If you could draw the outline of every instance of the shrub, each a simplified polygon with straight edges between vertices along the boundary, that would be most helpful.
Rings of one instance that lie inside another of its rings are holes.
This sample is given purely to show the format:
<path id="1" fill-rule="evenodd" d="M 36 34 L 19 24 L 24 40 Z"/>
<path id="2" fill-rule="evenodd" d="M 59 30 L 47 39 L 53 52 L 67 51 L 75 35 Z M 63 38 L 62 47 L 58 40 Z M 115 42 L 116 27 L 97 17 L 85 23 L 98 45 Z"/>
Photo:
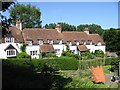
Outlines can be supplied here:
<path id="1" fill-rule="evenodd" d="M 92 58 L 94 58 L 96 56 L 89 52 L 85 52 L 83 53 L 82 54 L 82 59 L 85 60 Z"/>
<path id="2" fill-rule="evenodd" d="M 45 56 L 50 57 L 57 57 L 56 54 L 51 53 L 47 53 L 47 55 Z"/>
<path id="3" fill-rule="evenodd" d="M 104 52 L 101 50 L 95 50 L 94 56 L 95 55 L 97 57 L 104 57 Z"/>
<path id="4" fill-rule="evenodd" d="M 22 53 L 19 53 L 15 56 L 18 58 L 30 58 L 32 57 L 24 52 L 20 52 Z"/>
<path id="5" fill-rule="evenodd" d="M 26 45 L 24 44 L 22 45 L 21 45 L 20 49 L 22 52 L 26 52 Z"/>

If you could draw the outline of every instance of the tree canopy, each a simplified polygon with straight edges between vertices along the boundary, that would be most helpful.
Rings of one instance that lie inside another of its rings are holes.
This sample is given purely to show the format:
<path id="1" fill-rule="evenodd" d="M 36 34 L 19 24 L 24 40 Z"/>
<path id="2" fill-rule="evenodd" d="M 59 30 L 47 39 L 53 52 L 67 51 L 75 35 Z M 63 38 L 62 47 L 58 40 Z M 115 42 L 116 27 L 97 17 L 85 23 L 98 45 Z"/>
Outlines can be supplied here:
<path id="1" fill-rule="evenodd" d="M 70 25 L 66 23 L 60 22 L 56 24 L 61 24 L 62 30 L 63 31 L 76 31 L 76 27 L 74 25 Z M 55 29 L 56 25 L 55 23 L 49 23 L 51 24 L 46 24 L 44 27 L 47 29 Z"/>
<path id="2" fill-rule="evenodd" d="M 83 31 L 85 27 L 88 27 L 91 34 L 92 33 L 96 33 L 100 35 L 102 35 L 103 31 L 103 30 L 100 25 L 92 24 L 90 25 L 86 24 L 84 25 L 78 25 L 77 27 L 77 31 Z"/>
<path id="3" fill-rule="evenodd" d="M 29 4 L 29 5 L 20 4 L 16 4 L 12 7 L 11 7 L 9 11 L 10 15 L 10 16 L 13 20 L 11 23 L 15 25 L 17 19 L 21 19 L 23 24 L 23 26 L 22 24 L 23 28 L 41 28 L 41 25 L 42 21 L 40 21 L 40 18 L 41 14 L 40 9 L 39 9 L 34 6 Z"/>
<path id="4" fill-rule="evenodd" d="M 104 31 L 103 38 L 106 44 L 106 50 L 112 52 L 116 52 L 120 51 L 120 31 L 116 29 L 112 28 L 111 28 L 108 30 Z"/>

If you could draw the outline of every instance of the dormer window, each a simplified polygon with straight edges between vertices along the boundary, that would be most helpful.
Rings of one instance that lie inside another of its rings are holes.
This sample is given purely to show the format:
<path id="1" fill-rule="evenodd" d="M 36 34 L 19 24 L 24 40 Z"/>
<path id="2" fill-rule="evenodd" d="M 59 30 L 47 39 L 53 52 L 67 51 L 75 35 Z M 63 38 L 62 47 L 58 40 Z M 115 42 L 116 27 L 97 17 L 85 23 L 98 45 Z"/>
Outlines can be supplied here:
<path id="1" fill-rule="evenodd" d="M 14 43 L 14 38 L 12 37 L 6 37 L 5 40 L 6 43 Z"/>
<path id="2" fill-rule="evenodd" d="M 98 42 L 97 45 L 102 45 L 102 43 L 100 42 Z"/>
<path id="3" fill-rule="evenodd" d="M 79 45 L 79 41 L 75 41 L 76 45 Z"/>
<path id="4" fill-rule="evenodd" d="M 62 40 L 60 39 L 58 39 L 58 44 L 62 44 Z"/>
<path id="5" fill-rule="evenodd" d="M 43 45 L 43 40 L 39 40 L 39 45 Z"/>
<path id="6" fill-rule="evenodd" d="M 32 45 L 32 40 L 28 40 L 27 43 L 28 41 L 28 45 Z"/>
<path id="7" fill-rule="evenodd" d="M 49 39 L 51 40 L 48 40 L 49 45 L 50 44 L 53 44 L 53 40 Z"/>
<path id="8" fill-rule="evenodd" d="M 86 45 L 86 41 L 84 39 L 83 44 L 84 45 Z"/>
<path id="9" fill-rule="evenodd" d="M 70 41 L 68 41 L 68 45 L 72 45 L 72 42 Z"/>
<path id="10" fill-rule="evenodd" d="M 93 43 L 91 39 L 90 41 L 90 45 L 94 44 Z"/>

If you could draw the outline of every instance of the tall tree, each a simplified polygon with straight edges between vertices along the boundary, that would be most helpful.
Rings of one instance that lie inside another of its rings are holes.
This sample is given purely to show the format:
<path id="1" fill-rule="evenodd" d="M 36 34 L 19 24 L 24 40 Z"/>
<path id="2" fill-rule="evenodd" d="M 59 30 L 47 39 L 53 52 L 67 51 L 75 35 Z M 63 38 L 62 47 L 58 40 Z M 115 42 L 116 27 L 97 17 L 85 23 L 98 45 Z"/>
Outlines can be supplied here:
<path id="1" fill-rule="evenodd" d="M 65 23 L 60 22 L 56 24 L 61 24 L 62 30 L 63 31 L 76 31 L 76 27 L 74 25 L 70 25 L 66 23 Z M 51 24 L 46 24 L 45 27 L 47 29 L 55 29 L 56 25 L 55 23 L 49 23 Z"/>
<path id="2" fill-rule="evenodd" d="M 110 29 L 105 31 L 103 37 L 106 44 L 106 47 L 107 51 L 113 52 L 117 52 L 120 51 L 120 31 L 113 28 Z"/>
<path id="3" fill-rule="evenodd" d="M 102 36 L 103 30 L 100 25 L 93 24 L 91 25 L 86 24 L 84 25 L 78 25 L 77 27 L 77 31 L 83 31 L 85 27 L 88 27 L 90 31 L 90 33 L 97 33 Z"/>
<path id="4" fill-rule="evenodd" d="M 29 4 L 30 5 L 19 4 L 15 4 L 14 6 L 10 8 L 9 13 L 10 11 L 10 16 L 13 20 L 11 23 L 15 25 L 17 19 L 21 19 L 23 24 L 23 28 L 41 28 L 41 25 L 42 21 L 40 21 L 40 18 L 41 14 L 40 9 L 36 8 L 36 7 Z"/>

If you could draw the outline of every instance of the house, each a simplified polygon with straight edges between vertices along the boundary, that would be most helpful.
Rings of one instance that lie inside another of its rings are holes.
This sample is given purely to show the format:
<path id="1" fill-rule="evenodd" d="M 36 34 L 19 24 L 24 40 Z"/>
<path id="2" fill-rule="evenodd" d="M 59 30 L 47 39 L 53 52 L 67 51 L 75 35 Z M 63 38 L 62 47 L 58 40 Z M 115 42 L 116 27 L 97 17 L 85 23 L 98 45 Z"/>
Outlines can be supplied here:
<path id="1" fill-rule="evenodd" d="M 84 32 L 72 31 L 62 31 L 61 26 L 60 24 L 57 24 L 55 29 L 49 29 L 31 28 L 26 28 L 22 29 L 22 24 L 21 20 L 17 20 L 16 25 L 17 26 L 13 26 L 9 27 L 9 30 L 10 34 L 6 35 L 2 38 L 2 41 L 0 45 L 0 53 L 3 53 L 0 55 L 0 59 L 1 58 L 15 57 L 17 53 L 20 53 L 20 47 L 23 43 L 27 45 L 26 48 L 26 53 L 30 55 L 31 55 L 32 58 L 40 58 L 39 55 L 41 53 L 47 53 L 51 52 L 56 54 L 59 58 L 61 56 L 62 52 L 62 51 L 66 51 L 66 44 L 69 45 L 70 51 L 70 52 L 74 54 L 78 54 L 80 55 L 81 53 L 86 51 L 95 52 L 95 50 L 102 50 L 105 54 L 105 44 L 101 37 L 97 34 L 91 34 L 89 33 L 89 29 L 87 28 L 84 29 Z"/>

